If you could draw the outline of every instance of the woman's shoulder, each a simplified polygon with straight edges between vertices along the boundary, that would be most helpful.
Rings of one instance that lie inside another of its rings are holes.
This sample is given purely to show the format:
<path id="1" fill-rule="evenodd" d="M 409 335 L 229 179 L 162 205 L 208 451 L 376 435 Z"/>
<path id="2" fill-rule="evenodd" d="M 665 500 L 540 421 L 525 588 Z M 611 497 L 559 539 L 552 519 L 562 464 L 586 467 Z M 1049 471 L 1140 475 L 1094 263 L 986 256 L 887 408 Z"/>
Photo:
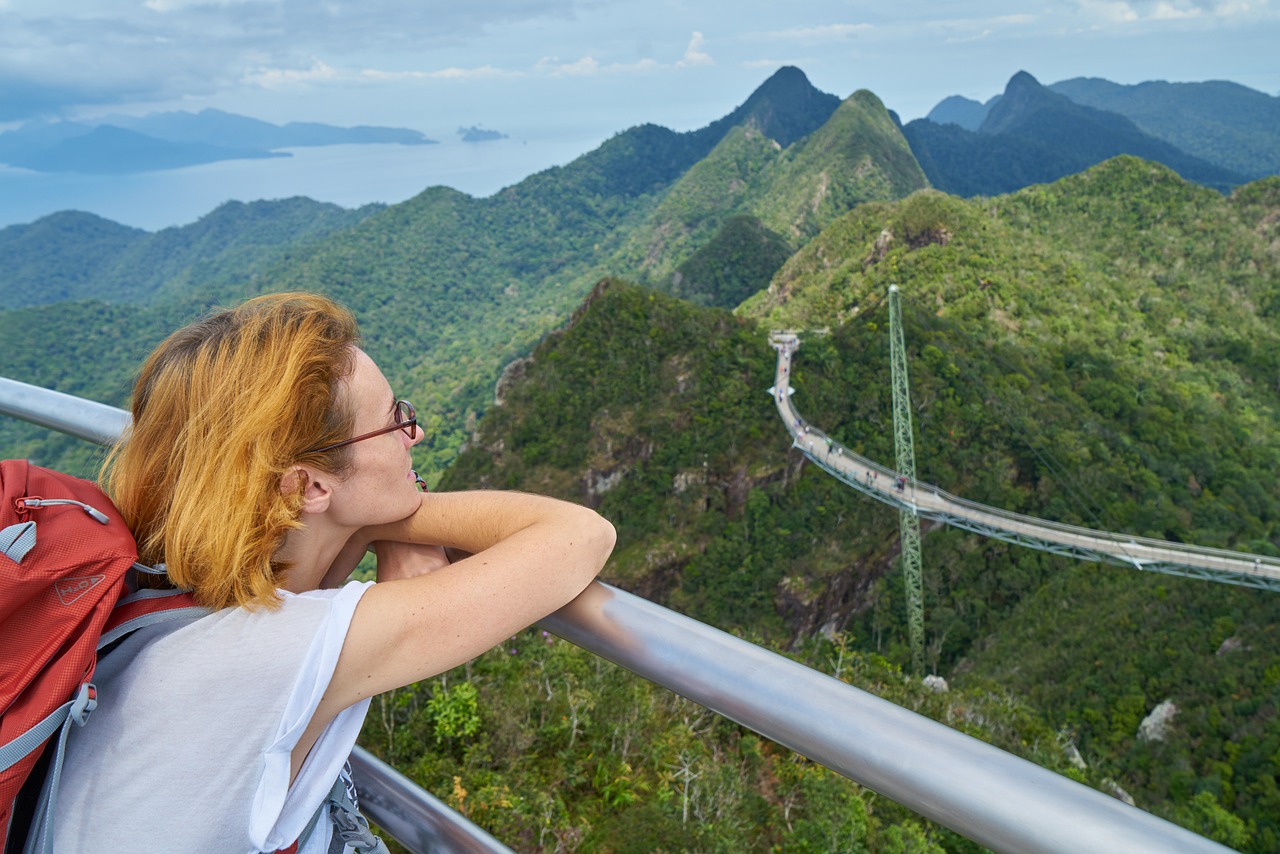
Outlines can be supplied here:
<path id="1" fill-rule="evenodd" d="M 264 669 L 291 669 L 316 648 L 342 643 L 359 599 L 374 582 L 351 582 L 339 588 L 311 590 L 301 593 L 282 591 L 279 606 L 271 609 L 234 606 L 215 611 L 147 644 L 141 657 L 169 667 L 176 659 L 210 674 L 240 671 L 247 661 L 255 661 Z"/>

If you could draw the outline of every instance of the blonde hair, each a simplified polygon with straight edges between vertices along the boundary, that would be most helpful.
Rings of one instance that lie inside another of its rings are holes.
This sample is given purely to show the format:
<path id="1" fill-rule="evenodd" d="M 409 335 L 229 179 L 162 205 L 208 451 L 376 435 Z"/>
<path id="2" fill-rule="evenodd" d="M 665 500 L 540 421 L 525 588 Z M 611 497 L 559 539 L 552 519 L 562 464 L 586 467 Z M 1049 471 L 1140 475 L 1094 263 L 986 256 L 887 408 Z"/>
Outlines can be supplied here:
<path id="1" fill-rule="evenodd" d="M 135 385 L 132 410 L 133 422 L 107 458 L 101 480 L 133 531 L 143 563 L 166 563 L 171 584 L 193 591 L 199 603 L 214 609 L 235 605 L 276 607 L 281 576 L 289 567 L 273 559 L 287 532 L 300 527 L 302 488 L 282 490 L 282 478 L 296 463 L 307 463 L 342 476 L 350 459 L 345 448 L 318 454 L 311 450 L 349 438 L 354 417 L 340 397 L 341 380 L 351 374 L 359 330 L 350 312 L 325 297 L 301 293 L 285 293 L 259 297 L 214 313 L 171 334 L 145 361 Z"/>

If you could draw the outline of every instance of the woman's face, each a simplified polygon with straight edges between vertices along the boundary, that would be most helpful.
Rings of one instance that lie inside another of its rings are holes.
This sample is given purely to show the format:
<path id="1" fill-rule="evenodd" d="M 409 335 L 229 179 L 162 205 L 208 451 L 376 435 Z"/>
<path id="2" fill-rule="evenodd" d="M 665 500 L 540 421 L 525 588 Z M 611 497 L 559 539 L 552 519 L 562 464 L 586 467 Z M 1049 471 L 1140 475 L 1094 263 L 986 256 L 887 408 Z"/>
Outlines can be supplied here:
<path id="1" fill-rule="evenodd" d="M 336 520 L 354 527 L 396 521 L 416 512 L 421 500 L 413 473 L 410 448 L 423 438 L 419 427 L 415 439 L 410 439 L 403 430 L 397 429 L 349 445 L 351 464 L 348 475 L 336 488 L 333 508 Z M 354 414 L 353 437 L 389 426 L 396 421 L 395 396 L 389 384 L 373 360 L 361 350 L 354 348 L 354 369 L 345 382 L 345 397 Z"/>

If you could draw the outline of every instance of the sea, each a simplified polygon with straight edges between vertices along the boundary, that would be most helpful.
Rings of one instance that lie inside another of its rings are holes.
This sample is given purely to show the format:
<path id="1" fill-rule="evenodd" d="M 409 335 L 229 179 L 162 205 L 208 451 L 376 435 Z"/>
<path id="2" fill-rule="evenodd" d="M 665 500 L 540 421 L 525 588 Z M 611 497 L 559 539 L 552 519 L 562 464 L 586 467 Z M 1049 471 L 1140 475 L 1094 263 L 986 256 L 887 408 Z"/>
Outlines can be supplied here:
<path id="1" fill-rule="evenodd" d="M 288 149 L 289 157 L 225 161 L 180 169 L 122 175 L 87 175 L 68 173 L 39 173 L 0 165 L 0 227 L 29 223 L 57 211 L 76 210 L 93 213 L 118 223 L 150 231 L 192 223 L 226 201 L 249 201 L 303 196 L 351 208 L 374 202 L 389 203 L 404 201 L 433 186 L 447 186 L 475 197 L 486 197 L 549 167 L 565 165 L 606 141 L 600 134 L 579 130 L 575 132 L 550 132 L 476 142 L 447 139 L 431 145 L 343 145 Z"/>

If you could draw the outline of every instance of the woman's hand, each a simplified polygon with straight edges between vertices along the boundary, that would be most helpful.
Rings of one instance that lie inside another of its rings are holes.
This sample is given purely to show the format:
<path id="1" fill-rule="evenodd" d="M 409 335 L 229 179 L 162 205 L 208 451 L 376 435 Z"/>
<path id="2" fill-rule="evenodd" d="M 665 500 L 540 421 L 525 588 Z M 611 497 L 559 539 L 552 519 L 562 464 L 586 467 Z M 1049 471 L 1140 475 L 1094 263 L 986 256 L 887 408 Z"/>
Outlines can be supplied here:
<path id="1" fill-rule="evenodd" d="M 443 547 L 436 545 L 424 545 L 391 541 L 378 541 L 373 543 L 372 547 L 377 559 L 377 582 L 384 582 L 415 577 L 429 573 L 449 565 L 450 560 Z"/>

